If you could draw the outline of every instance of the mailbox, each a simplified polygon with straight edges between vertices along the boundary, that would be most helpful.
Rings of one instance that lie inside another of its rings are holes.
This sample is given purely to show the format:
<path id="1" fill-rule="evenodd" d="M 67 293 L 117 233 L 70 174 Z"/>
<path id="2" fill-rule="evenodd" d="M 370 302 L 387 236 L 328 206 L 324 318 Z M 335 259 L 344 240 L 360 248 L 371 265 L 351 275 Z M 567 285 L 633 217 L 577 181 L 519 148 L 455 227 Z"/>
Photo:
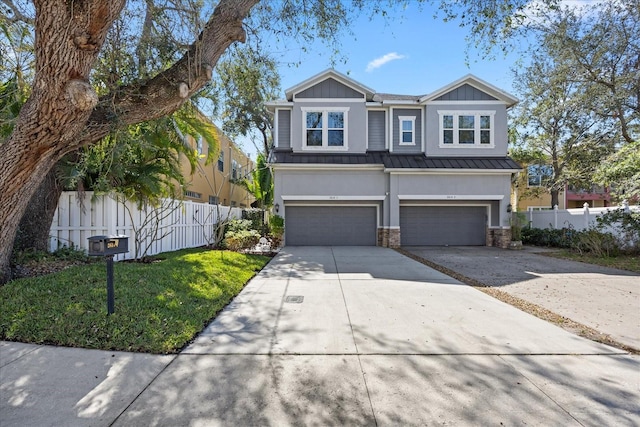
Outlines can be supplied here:
<path id="1" fill-rule="evenodd" d="M 128 236 L 124 235 L 104 235 L 100 236 L 93 236 L 88 238 L 89 242 L 89 246 L 88 255 L 93 256 L 108 256 L 118 254 L 126 253 L 129 251 L 128 246 Z"/>

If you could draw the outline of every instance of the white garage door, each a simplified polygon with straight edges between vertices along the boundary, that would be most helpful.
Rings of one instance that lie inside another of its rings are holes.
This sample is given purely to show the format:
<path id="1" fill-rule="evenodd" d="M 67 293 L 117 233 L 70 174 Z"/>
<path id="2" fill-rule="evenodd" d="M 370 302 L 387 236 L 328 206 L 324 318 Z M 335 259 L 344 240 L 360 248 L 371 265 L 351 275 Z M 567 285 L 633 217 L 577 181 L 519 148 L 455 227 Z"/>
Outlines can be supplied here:
<path id="1" fill-rule="evenodd" d="M 401 245 L 406 246 L 441 246 L 445 245 L 468 246 L 486 246 L 486 208 L 481 206 L 401 206 L 400 211 L 400 223 Z"/>
<path id="2" fill-rule="evenodd" d="M 285 244 L 291 246 L 375 246 L 377 241 L 377 219 L 375 207 L 350 206 L 286 206 L 285 211 Z"/>

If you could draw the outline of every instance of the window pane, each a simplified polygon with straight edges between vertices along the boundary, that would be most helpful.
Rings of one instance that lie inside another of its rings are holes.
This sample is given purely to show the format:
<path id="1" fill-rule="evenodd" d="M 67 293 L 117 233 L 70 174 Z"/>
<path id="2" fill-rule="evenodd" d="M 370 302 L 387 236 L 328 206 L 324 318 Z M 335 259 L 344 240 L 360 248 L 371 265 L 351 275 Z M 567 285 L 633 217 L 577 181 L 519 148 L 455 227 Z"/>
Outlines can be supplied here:
<path id="1" fill-rule="evenodd" d="M 340 130 L 329 130 L 328 133 L 328 146 L 344 146 L 344 131 Z"/>
<path id="2" fill-rule="evenodd" d="M 459 128 L 462 129 L 473 129 L 474 127 L 474 116 L 459 116 Z"/>
<path id="3" fill-rule="evenodd" d="M 481 130 L 481 144 L 490 144 L 490 131 L 488 130 Z"/>
<path id="4" fill-rule="evenodd" d="M 480 116 L 480 121 L 481 129 L 490 129 L 490 116 Z"/>
<path id="5" fill-rule="evenodd" d="M 404 120 L 406 121 L 402 121 L 402 130 L 405 131 L 412 131 L 413 129 L 413 122 L 408 120 Z"/>
<path id="6" fill-rule="evenodd" d="M 529 175 L 528 178 L 528 185 L 531 186 L 540 186 L 541 181 L 541 177 L 538 175 Z"/>
<path id="7" fill-rule="evenodd" d="M 444 130 L 443 141 L 444 144 L 453 144 L 453 130 Z"/>
<path id="8" fill-rule="evenodd" d="M 412 135 L 413 137 L 412 132 L 402 132 L 402 142 L 405 143 L 411 143 L 413 142 Z"/>
<path id="9" fill-rule="evenodd" d="M 344 127 L 344 113 L 340 112 L 329 112 L 328 115 L 328 127 L 334 129 L 343 129 Z"/>
<path id="10" fill-rule="evenodd" d="M 453 127 L 453 116 L 451 115 L 447 115 L 443 116 L 443 128 L 450 129 L 454 128 Z"/>
<path id="11" fill-rule="evenodd" d="M 459 139 L 458 143 L 461 144 L 474 144 L 474 131 L 472 130 L 460 130 L 459 133 Z"/>
<path id="12" fill-rule="evenodd" d="M 322 130 L 307 130 L 307 146 L 322 146 Z"/>
<path id="13" fill-rule="evenodd" d="M 320 112 L 307 112 L 306 115 L 306 125 L 307 129 L 317 129 L 322 128 L 322 113 Z"/>

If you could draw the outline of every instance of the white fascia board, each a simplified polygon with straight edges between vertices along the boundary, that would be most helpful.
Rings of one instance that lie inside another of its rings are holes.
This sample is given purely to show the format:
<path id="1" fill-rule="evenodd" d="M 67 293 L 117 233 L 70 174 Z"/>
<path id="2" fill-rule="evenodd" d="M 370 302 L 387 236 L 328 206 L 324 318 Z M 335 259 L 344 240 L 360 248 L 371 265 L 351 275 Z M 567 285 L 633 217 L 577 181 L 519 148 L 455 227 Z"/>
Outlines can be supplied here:
<path id="1" fill-rule="evenodd" d="M 351 170 L 355 169 L 360 170 L 383 170 L 384 166 L 381 164 L 321 164 L 299 163 L 274 163 L 271 165 L 273 169 L 294 170 L 334 170 L 338 169 L 343 170 Z"/>
<path id="2" fill-rule="evenodd" d="M 436 200 L 440 201 L 445 200 L 458 200 L 462 201 L 467 200 L 503 200 L 505 197 L 505 195 L 485 195 L 481 194 L 473 195 L 461 195 L 453 194 L 451 195 L 399 195 L 397 196 L 399 200 Z"/>
<path id="3" fill-rule="evenodd" d="M 381 102 L 366 102 L 366 107 L 377 108 L 375 107 L 379 108 L 383 107 L 383 103 Z"/>
<path id="4" fill-rule="evenodd" d="M 379 201 L 387 199 L 385 195 L 369 195 L 371 196 L 363 195 L 317 195 L 282 195 L 281 198 L 284 201 L 373 201 L 371 200 Z"/>
<path id="5" fill-rule="evenodd" d="M 514 173 L 521 171 L 516 169 L 437 169 L 433 168 L 425 169 L 412 169 L 390 168 L 385 168 L 383 172 L 398 175 L 431 175 L 435 174 L 442 175 L 510 175 Z"/>

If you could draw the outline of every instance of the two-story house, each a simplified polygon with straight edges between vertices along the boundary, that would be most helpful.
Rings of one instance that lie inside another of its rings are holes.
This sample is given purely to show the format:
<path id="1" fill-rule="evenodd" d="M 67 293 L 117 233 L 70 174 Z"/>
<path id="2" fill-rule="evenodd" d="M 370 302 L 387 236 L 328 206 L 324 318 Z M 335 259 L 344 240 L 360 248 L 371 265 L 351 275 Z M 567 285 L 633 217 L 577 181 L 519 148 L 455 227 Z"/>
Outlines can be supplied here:
<path id="1" fill-rule="evenodd" d="M 520 170 L 520 166 L 507 156 L 507 109 L 518 102 L 513 96 L 470 74 L 426 96 L 410 96 L 379 93 L 330 68 L 285 91 L 287 99 L 268 103 L 274 114 L 274 149 L 270 161 L 273 168 L 275 189 L 274 210 L 285 219 L 285 245 L 374 245 L 390 247 L 414 245 L 484 245 L 507 247 L 510 238 L 509 217 L 511 176 Z"/>

